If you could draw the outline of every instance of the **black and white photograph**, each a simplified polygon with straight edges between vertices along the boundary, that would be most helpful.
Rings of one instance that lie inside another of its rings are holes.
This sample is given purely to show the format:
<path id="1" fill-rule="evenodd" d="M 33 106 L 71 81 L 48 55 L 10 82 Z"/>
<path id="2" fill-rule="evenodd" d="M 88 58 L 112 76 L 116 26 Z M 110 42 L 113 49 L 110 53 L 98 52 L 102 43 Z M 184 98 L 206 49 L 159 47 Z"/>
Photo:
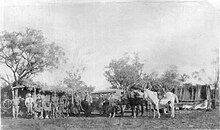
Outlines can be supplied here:
<path id="1" fill-rule="evenodd" d="M 220 0 L 0 0 L 0 73 L 1 107 L 0 130 L 138 130 L 163 129 L 167 130 L 174 129 L 220 129 L 219 88 L 220 65 L 219 58 L 220 36 Z"/>

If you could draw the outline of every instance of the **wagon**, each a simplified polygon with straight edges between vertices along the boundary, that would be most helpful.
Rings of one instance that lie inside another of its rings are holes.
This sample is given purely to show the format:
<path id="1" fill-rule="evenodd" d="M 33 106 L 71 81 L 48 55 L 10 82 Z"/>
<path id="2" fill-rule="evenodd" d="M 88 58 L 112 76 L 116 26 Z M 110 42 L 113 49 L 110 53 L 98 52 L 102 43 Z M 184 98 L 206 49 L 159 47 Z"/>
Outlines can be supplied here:
<path id="1" fill-rule="evenodd" d="M 123 94 L 123 90 L 119 89 L 105 89 L 107 90 L 103 90 L 92 92 L 91 94 L 93 98 L 93 104 L 92 102 L 93 109 L 99 111 L 99 114 L 104 115 L 102 114 L 106 114 L 106 109 L 107 111 L 109 101 L 108 100 L 110 96 L 111 95 L 119 99 L 122 95 Z M 117 101 L 117 105 L 120 105 L 119 101 L 118 103 Z"/>

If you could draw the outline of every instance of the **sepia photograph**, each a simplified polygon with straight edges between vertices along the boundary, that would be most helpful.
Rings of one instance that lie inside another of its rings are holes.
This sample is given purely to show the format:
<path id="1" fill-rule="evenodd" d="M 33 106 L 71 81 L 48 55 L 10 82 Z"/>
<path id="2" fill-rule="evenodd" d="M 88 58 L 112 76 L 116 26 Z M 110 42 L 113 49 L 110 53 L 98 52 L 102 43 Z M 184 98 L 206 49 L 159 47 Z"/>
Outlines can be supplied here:
<path id="1" fill-rule="evenodd" d="M 1 130 L 115 130 L 182 129 L 220 129 L 219 85 L 220 67 L 219 57 L 220 37 L 220 0 L 214 0 L 0 0 L 0 66 L 1 116 L 0 120 Z"/>

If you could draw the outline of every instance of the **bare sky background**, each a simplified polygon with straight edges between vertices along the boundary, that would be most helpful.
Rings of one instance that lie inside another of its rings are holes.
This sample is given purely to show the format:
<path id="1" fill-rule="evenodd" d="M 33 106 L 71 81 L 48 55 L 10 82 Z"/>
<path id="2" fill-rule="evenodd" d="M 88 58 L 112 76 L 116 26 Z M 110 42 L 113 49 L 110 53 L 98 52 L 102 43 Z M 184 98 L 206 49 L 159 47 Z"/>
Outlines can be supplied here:
<path id="1" fill-rule="evenodd" d="M 77 0 L 61 2 L 61 0 L 19 0 L 19 3 L 14 0 L 6 0 L 2 2 L 1 10 L 0 30 L 15 31 L 21 31 L 28 27 L 42 30 L 48 41 L 54 41 L 64 48 L 69 59 L 68 64 L 62 66 L 57 70 L 40 75 L 35 79 L 51 84 L 55 84 L 65 76 L 65 71 L 72 66 L 85 66 L 86 70 L 83 74 L 83 79 L 89 84 L 96 86 L 96 89 L 103 89 L 111 85 L 105 80 L 104 73 L 104 67 L 108 65 L 111 59 L 121 57 L 126 52 L 136 52 L 140 53 L 141 61 L 145 64 L 144 71 L 149 72 L 154 70 L 160 72 L 164 71 L 169 65 L 177 65 L 181 73 L 187 73 L 204 68 L 208 76 L 213 77 L 214 75 L 213 71 L 214 69 L 211 63 L 216 56 L 213 50 L 219 48 L 219 41 L 220 31 L 219 23 L 220 17 L 219 13 L 220 7 L 218 0 L 210 0 L 206 1 L 198 0 L 196 1 L 184 0 L 130 0 L 128 3 L 123 0 L 105 0 L 104 2 L 100 0 L 89 0 L 77 1 Z M 8 71 L 1 71 L 3 74 Z"/>

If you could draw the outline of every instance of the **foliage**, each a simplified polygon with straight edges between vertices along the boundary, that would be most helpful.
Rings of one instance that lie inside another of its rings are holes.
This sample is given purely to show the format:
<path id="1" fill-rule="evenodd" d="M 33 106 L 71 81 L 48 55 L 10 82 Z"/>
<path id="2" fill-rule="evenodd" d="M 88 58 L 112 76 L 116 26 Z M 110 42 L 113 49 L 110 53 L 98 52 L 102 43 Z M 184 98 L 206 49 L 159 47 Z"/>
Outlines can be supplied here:
<path id="1" fill-rule="evenodd" d="M 95 87 L 90 85 L 91 86 L 87 86 L 85 82 L 83 81 L 81 76 L 83 71 L 86 69 L 84 68 L 80 68 L 82 69 L 76 68 L 75 70 L 74 66 L 71 71 L 68 71 L 66 72 L 68 76 L 65 78 L 64 79 L 63 83 L 67 85 L 67 87 L 68 87 L 75 91 L 81 91 L 79 92 L 87 91 L 91 92 L 93 91 Z"/>
<path id="2" fill-rule="evenodd" d="M 184 73 L 185 74 L 178 75 L 180 76 L 179 79 L 181 82 L 185 82 L 186 80 L 190 78 L 190 76 Z"/>
<path id="3" fill-rule="evenodd" d="M 162 86 L 166 88 L 166 90 L 170 91 L 174 88 L 180 86 L 180 82 L 179 77 L 180 76 L 178 72 L 177 66 L 172 65 L 165 71 L 164 72 L 161 76 L 160 81 L 161 79 L 160 83 L 161 81 Z"/>
<path id="4" fill-rule="evenodd" d="M 149 89 L 157 91 L 163 87 L 168 91 L 172 91 L 173 88 L 178 87 L 180 86 L 181 82 L 183 82 L 190 77 L 186 74 L 184 74 L 180 75 L 178 71 L 177 66 L 172 65 L 166 70 L 165 70 L 161 76 L 156 72 L 149 73 L 145 73 L 143 72 L 143 68 L 144 64 L 140 62 L 140 58 L 139 60 L 138 54 L 134 54 L 134 57 L 132 58 L 127 54 L 126 53 L 123 57 L 117 60 L 113 60 L 108 64 L 110 65 L 106 67 L 107 69 L 105 72 L 105 76 L 112 86 L 112 88 L 119 88 L 126 89 L 134 85 L 139 85 L 143 87 L 149 88 Z"/>
<path id="5" fill-rule="evenodd" d="M 211 78 L 207 76 L 205 69 L 199 69 L 201 70 L 192 72 L 192 78 L 193 78 L 198 81 L 200 81 L 205 84 L 207 84 L 211 83 L 212 79 Z"/>
<path id="6" fill-rule="evenodd" d="M 109 82 L 110 82 L 114 89 L 115 88 L 121 88 L 125 89 L 132 85 L 137 84 L 141 82 L 141 80 L 143 73 L 143 63 L 140 63 L 139 59 L 138 54 L 135 53 L 133 56 L 133 58 L 126 53 L 125 53 L 123 57 L 117 60 L 112 60 L 106 68 L 107 69 L 105 72 L 105 76 Z"/>
<path id="7" fill-rule="evenodd" d="M 40 30 L 30 29 L 32 28 L 28 28 L 23 32 L 11 32 L 4 31 L 0 37 L 0 63 L 1 63 L 7 66 L 11 71 L 13 75 L 13 86 L 17 84 L 20 84 L 23 79 L 27 79 L 31 78 L 37 74 L 46 70 L 53 69 L 51 68 L 56 68 L 58 64 L 64 61 L 65 61 L 65 54 L 62 48 L 58 46 L 55 45 L 55 43 L 46 43 L 45 38 Z M 6 78 L 2 77 L 0 78 L 4 80 L 8 81 Z"/>
<path id="8" fill-rule="evenodd" d="M 160 78 L 158 73 L 156 72 L 152 72 L 148 74 L 144 74 L 142 81 L 142 86 L 144 86 L 149 89 L 152 90 L 158 91 L 156 90 L 160 89 Z"/>

